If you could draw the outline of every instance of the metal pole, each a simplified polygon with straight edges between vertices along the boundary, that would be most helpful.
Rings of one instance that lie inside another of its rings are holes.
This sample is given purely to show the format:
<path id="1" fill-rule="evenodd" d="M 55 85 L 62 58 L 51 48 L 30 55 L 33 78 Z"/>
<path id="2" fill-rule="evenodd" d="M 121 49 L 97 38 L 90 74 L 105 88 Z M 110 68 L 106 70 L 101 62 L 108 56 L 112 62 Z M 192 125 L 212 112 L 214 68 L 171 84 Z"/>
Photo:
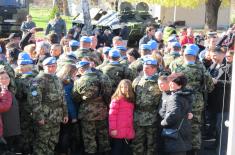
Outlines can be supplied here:
<path id="1" fill-rule="evenodd" d="M 176 20 L 177 9 L 176 4 L 176 0 L 174 0 L 174 23 Z"/>
<path id="2" fill-rule="evenodd" d="M 233 63 L 232 80 L 231 94 L 230 105 L 230 110 L 229 121 L 228 125 L 229 127 L 228 140 L 227 151 L 227 155 L 235 155 L 235 146 L 234 148 L 235 140 L 235 57 L 233 57 Z"/>

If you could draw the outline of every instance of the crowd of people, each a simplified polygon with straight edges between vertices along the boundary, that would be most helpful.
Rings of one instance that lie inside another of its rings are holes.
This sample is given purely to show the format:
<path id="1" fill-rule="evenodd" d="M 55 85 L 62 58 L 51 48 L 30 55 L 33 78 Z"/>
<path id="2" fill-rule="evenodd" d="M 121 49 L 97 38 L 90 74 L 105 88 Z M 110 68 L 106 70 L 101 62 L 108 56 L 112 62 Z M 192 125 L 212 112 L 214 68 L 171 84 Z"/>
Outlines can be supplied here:
<path id="1" fill-rule="evenodd" d="M 0 39 L 0 85 L 1 89 L 0 104 L 0 154 L 11 154 L 19 153 L 25 155 L 80 154 L 85 155 L 198 155 L 202 147 L 202 139 L 216 139 L 211 147 L 215 149 L 217 155 L 226 155 L 228 133 L 228 129 L 224 124 L 229 115 L 230 94 L 235 33 L 235 26 L 231 26 L 227 31 L 219 35 L 215 32 L 211 31 L 205 34 L 201 33 L 195 34 L 192 28 L 182 28 L 178 34 L 174 25 L 169 25 L 159 31 L 152 25 L 146 26 L 146 34 L 140 39 L 138 48 L 128 48 L 121 35 L 113 36 L 109 29 L 103 32 L 95 31 L 92 36 L 83 35 L 80 27 L 74 27 L 67 32 L 65 23 L 60 19 L 60 15 L 56 14 L 55 21 L 48 24 L 46 32 L 47 37 L 43 39 L 35 38 L 37 28 L 30 15 L 27 16 L 27 21 L 22 24 L 23 37 L 15 32 L 5 39 Z"/>

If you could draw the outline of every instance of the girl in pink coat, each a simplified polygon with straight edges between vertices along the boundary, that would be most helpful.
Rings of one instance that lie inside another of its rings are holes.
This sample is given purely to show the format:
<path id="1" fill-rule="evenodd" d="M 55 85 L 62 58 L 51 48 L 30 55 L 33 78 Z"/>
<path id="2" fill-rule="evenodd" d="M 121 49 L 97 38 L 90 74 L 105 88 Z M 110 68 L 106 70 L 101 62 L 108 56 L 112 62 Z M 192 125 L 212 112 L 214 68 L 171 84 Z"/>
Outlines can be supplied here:
<path id="1" fill-rule="evenodd" d="M 135 134 L 133 124 L 133 120 L 134 100 L 135 98 L 134 93 L 132 89 L 131 81 L 125 79 L 121 81 L 120 82 L 114 94 L 113 94 L 110 106 L 109 115 L 109 133 L 112 138 L 113 138 L 112 143 L 112 155 L 127 155 L 130 150 L 129 146 L 128 145 L 129 141 L 134 138 Z"/>

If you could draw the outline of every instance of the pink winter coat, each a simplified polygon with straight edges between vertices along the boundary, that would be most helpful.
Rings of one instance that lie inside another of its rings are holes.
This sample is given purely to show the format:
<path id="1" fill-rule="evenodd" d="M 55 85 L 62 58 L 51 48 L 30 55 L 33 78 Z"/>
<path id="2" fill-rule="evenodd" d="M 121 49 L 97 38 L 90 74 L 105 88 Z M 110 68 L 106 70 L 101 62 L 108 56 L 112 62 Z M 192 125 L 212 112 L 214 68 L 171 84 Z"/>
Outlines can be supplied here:
<path id="1" fill-rule="evenodd" d="M 115 136 L 113 136 L 110 134 L 111 137 L 121 139 L 123 138 L 128 139 L 132 139 L 135 137 L 135 133 L 133 125 L 133 118 L 134 104 L 128 101 L 124 98 L 122 98 L 118 100 L 112 100 L 110 105 L 109 116 L 109 133 L 113 130 L 117 130 L 117 135 Z"/>
<path id="2" fill-rule="evenodd" d="M 6 90 L 2 90 L 2 92 L 0 94 L 0 137 L 2 137 L 3 133 L 3 124 L 2 120 L 1 113 L 6 112 L 9 110 L 12 104 L 12 95 L 10 91 Z"/>

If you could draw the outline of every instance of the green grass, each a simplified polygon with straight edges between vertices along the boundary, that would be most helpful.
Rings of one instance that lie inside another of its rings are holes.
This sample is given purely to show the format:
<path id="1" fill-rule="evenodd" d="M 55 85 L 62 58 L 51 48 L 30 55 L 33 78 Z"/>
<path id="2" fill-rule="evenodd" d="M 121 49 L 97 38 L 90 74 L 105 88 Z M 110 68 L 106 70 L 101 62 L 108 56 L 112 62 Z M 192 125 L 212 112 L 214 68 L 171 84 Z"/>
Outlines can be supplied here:
<path id="1" fill-rule="evenodd" d="M 30 7 L 29 13 L 32 15 L 33 19 L 33 20 L 36 24 L 36 26 L 44 29 L 44 31 L 42 32 L 38 32 L 36 33 L 36 37 L 41 38 L 45 37 L 45 31 L 47 24 L 50 20 L 49 18 L 50 14 L 50 13 L 52 10 L 52 8 L 42 8 Z M 62 16 L 62 17 L 65 21 L 66 22 L 67 30 L 71 28 L 72 26 L 72 22 L 71 24 L 72 18 L 73 17 L 66 16 Z"/>

